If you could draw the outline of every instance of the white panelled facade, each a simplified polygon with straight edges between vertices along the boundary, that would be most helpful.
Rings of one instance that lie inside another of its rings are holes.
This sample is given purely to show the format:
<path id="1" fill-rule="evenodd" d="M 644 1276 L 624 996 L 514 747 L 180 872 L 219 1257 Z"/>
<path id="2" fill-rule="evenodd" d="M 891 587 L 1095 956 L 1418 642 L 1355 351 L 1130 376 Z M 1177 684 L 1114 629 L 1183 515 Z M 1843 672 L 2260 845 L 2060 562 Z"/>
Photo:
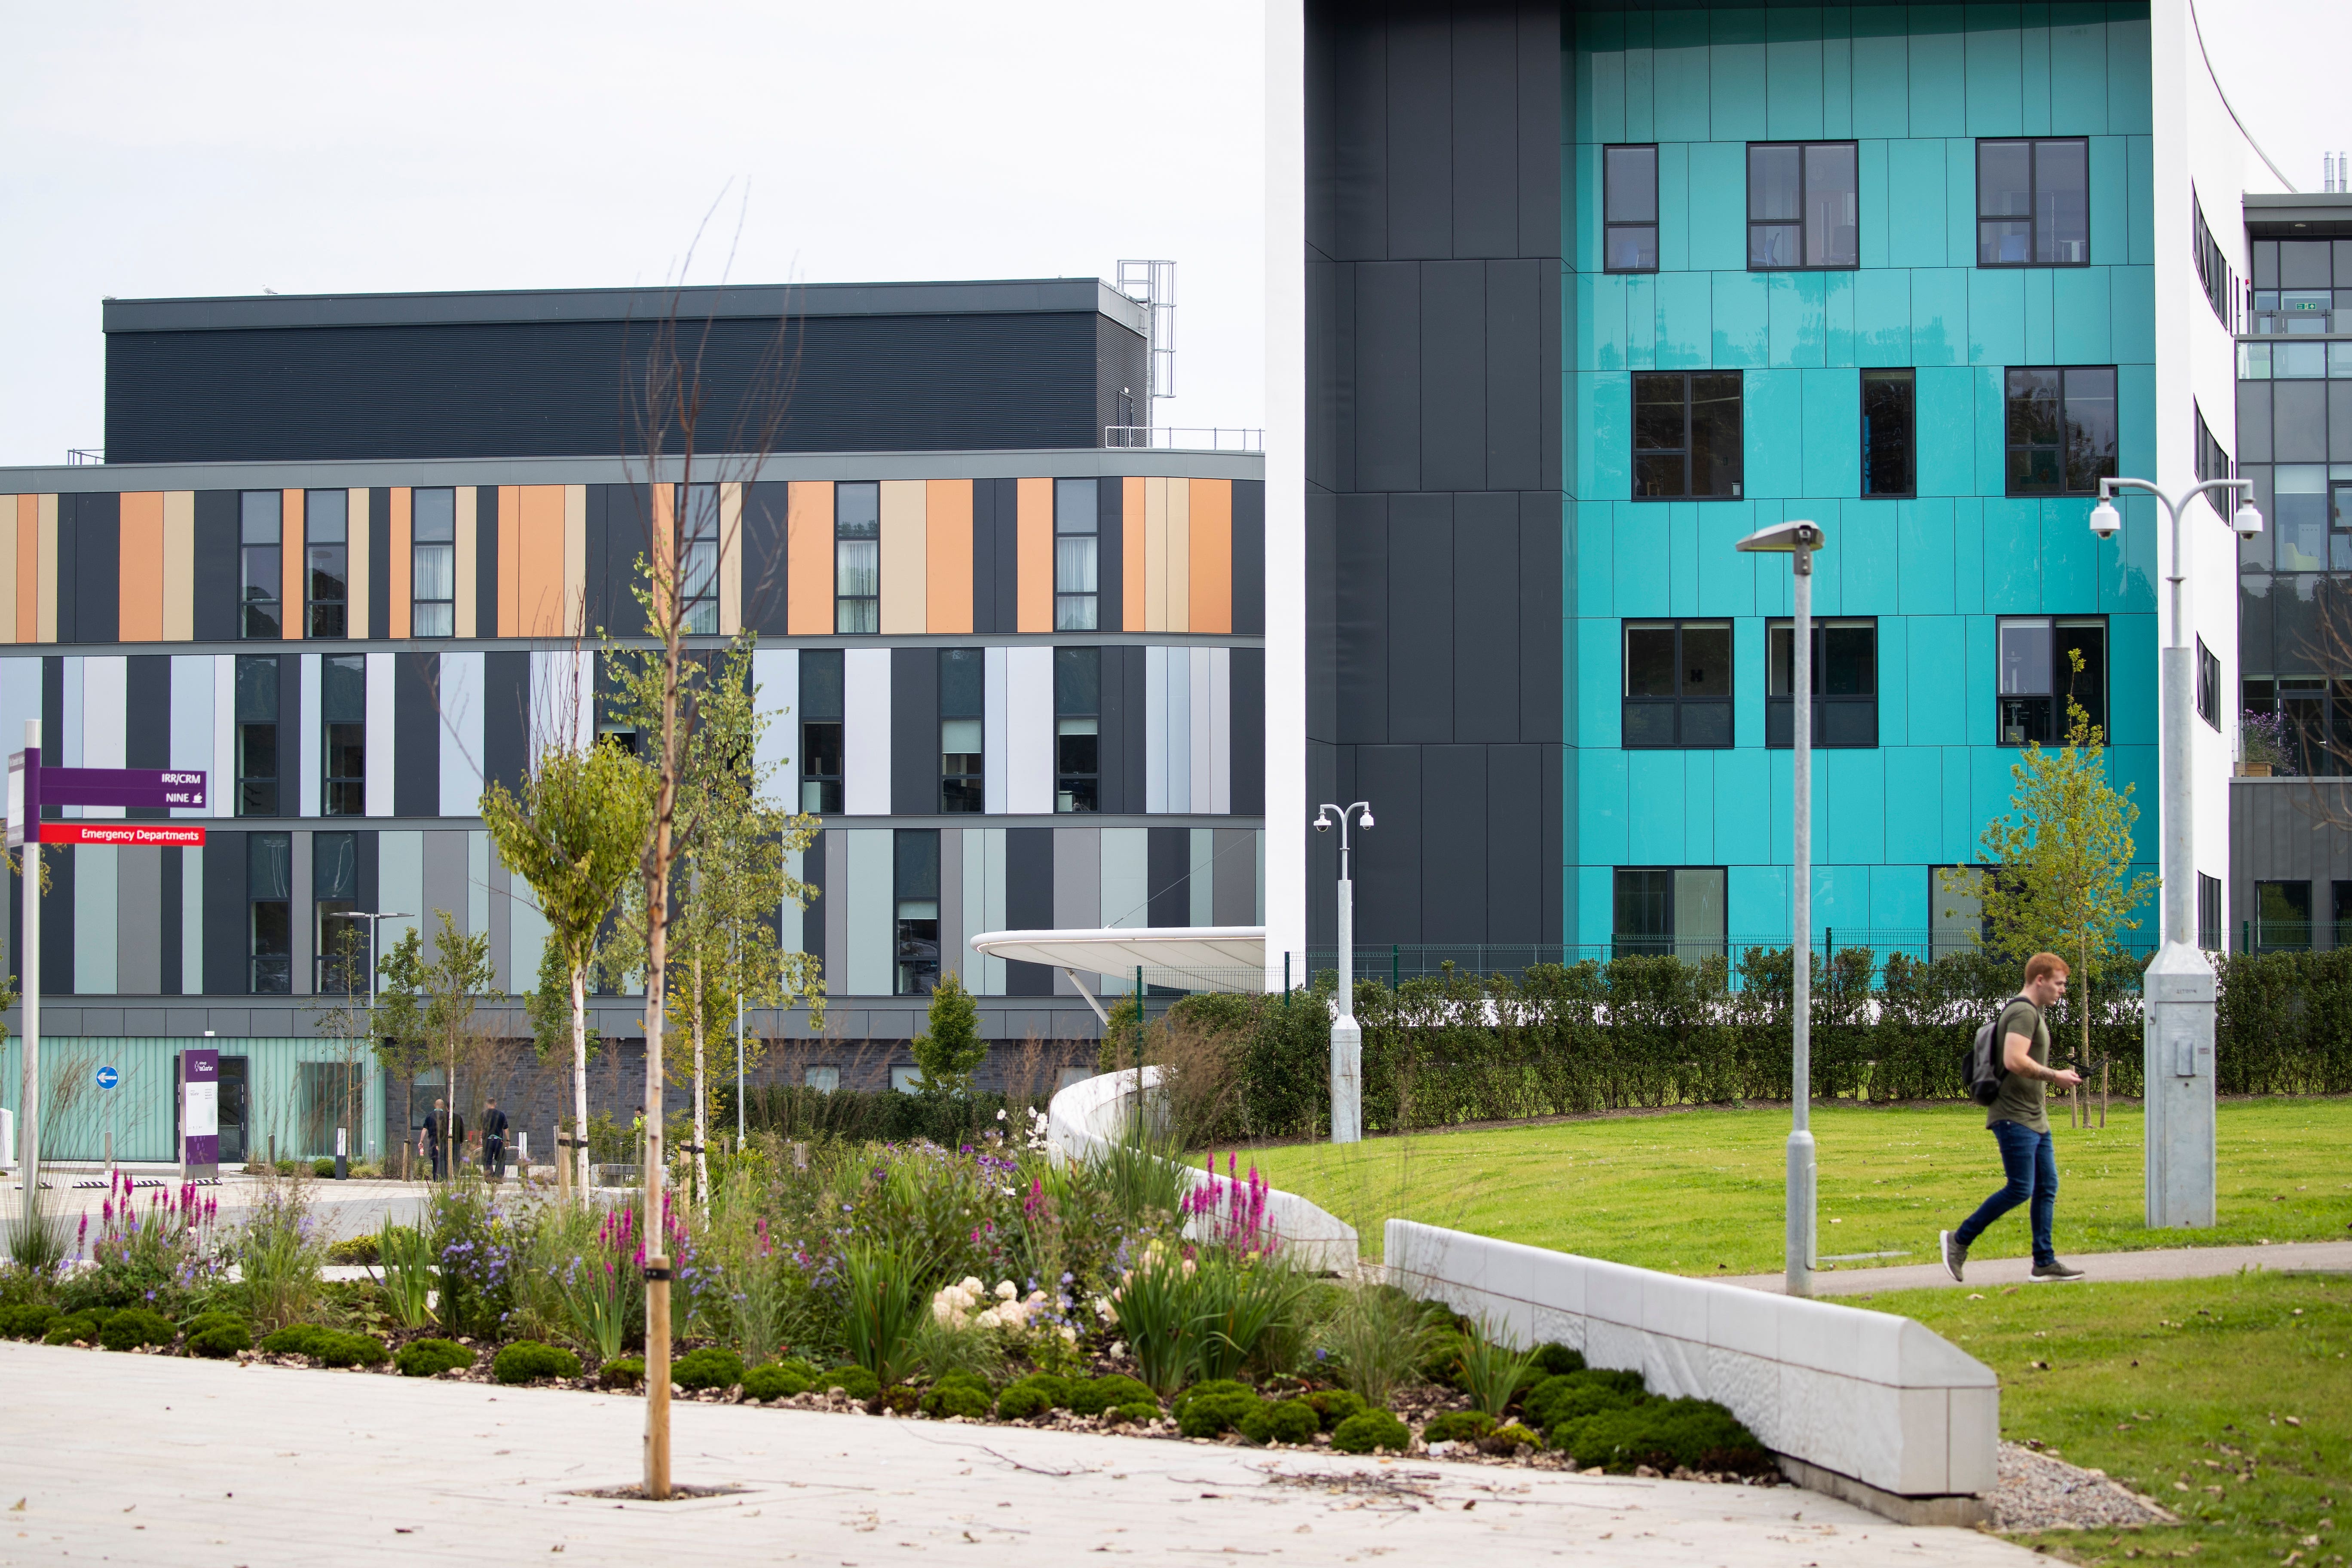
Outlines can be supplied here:
<path id="1" fill-rule="evenodd" d="M 298 739 L 290 748 L 281 748 L 279 763 L 282 778 L 291 757 L 299 782 L 299 815 L 308 818 L 320 815 L 320 789 L 323 761 L 322 725 L 322 655 L 303 655 L 300 659 L 300 726 Z"/>
<path id="2" fill-rule="evenodd" d="M 439 800 L 441 816 L 457 817 L 476 816 L 482 788 L 485 656 L 479 652 L 448 652 L 440 656 Z"/>
<path id="3" fill-rule="evenodd" d="M 888 816 L 891 808 L 891 651 L 886 648 L 852 648 L 844 658 L 844 810 L 849 816 Z"/>
<path id="4" fill-rule="evenodd" d="M 753 653 L 753 671 L 757 710 L 767 721 L 757 746 L 755 763 L 766 779 L 762 798 L 772 806 L 797 813 L 800 799 L 796 713 L 799 685 L 799 656 L 797 650 L 760 648 Z"/>
<path id="5" fill-rule="evenodd" d="M 1011 815 L 1045 815 L 1054 812 L 1055 750 L 1053 649 L 1042 646 L 1006 649 L 1007 684 L 1007 812 Z"/>
<path id="6" fill-rule="evenodd" d="M 368 743 L 364 763 L 366 816 L 373 817 L 390 817 L 394 808 L 394 751 L 392 742 L 394 731 L 395 655 L 373 651 L 365 656 L 365 707 Z"/>

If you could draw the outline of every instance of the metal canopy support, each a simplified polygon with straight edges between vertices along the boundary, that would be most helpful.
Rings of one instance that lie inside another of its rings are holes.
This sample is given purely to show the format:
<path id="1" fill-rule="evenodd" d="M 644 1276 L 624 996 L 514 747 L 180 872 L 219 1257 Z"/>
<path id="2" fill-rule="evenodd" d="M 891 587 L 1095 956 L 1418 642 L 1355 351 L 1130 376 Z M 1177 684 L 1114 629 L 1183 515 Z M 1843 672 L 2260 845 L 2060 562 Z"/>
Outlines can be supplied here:
<path id="1" fill-rule="evenodd" d="M 1107 1013 L 1100 1003 L 1080 977 L 1080 972 L 1067 966 L 1062 966 L 1062 972 L 1096 1013 L 1098 1018 L 1108 1029 L 1108 1021 Z"/>

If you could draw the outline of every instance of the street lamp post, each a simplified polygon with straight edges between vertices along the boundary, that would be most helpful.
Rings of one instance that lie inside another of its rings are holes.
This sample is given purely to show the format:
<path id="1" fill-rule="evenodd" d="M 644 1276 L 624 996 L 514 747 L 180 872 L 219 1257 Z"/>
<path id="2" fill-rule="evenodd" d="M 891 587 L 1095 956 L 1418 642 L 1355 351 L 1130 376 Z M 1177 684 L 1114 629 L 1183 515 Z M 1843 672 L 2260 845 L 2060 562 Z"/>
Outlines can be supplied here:
<path id="1" fill-rule="evenodd" d="M 1811 1296 L 1815 1258 L 1816 1147 L 1810 1127 L 1811 722 L 1811 597 L 1813 553 L 1826 547 L 1825 531 L 1809 521 L 1790 521 L 1763 528 L 1737 542 L 1739 552 L 1792 554 L 1792 775 L 1793 783 L 1792 893 L 1793 897 L 1792 991 L 1792 1124 L 1786 1149 L 1785 1289 L 1790 1296 Z"/>
<path id="2" fill-rule="evenodd" d="M 380 922 L 384 920 L 412 918 L 406 911 L 352 911 L 347 918 L 369 921 L 370 987 L 370 1036 L 373 1039 L 373 1016 L 379 989 L 380 952 Z M 390 1160 L 387 1152 L 383 1173 L 389 1174 Z"/>
<path id="3" fill-rule="evenodd" d="M 1369 830 L 1375 826 L 1369 803 L 1359 801 L 1343 807 L 1328 804 L 1320 805 L 1314 825 L 1318 832 L 1328 832 L 1336 817 L 1340 835 L 1340 863 L 1337 885 L 1338 1009 L 1330 1032 L 1330 1131 L 1333 1143 L 1354 1143 L 1361 1139 L 1361 1032 L 1353 1014 L 1352 890 L 1350 869 L 1349 818 L 1359 814 L 1362 829 Z"/>
<path id="4" fill-rule="evenodd" d="M 2169 521 L 2170 633 L 2160 653 L 2160 772 L 2162 942 L 2144 978 L 2144 1053 L 2146 1119 L 2145 1218 L 2148 1227 L 2209 1227 L 2216 1223 L 2215 1080 L 2212 1073 L 2217 984 L 2212 966 L 2199 944 L 2194 915 L 2193 781 L 2189 752 L 2196 674 L 2185 628 L 2180 513 L 2199 496 L 2242 492 L 2231 526 L 2242 538 L 2254 538 L 2263 527 L 2260 512 L 2244 494 L 2252 481 L 2228 479 L 2205 481 L 2174 498 L 2144 479 L 2103 479 L 2088 526 L 2100 540 L 2113 537 L 2123 521 L 2111 498 L 2117 489 L 2143 489 L 2162 503 Z"/>

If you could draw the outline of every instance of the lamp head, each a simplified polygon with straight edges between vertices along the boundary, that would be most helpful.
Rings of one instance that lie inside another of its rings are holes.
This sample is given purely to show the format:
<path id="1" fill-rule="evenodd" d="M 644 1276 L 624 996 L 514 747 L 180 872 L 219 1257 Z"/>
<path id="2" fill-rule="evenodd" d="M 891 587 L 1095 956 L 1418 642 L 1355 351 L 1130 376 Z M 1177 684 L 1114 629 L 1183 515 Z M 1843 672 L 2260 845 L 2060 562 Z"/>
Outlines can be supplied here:
<path id="1" fill-rule="evenodd" d="M 1744 552 L 1793 552 L 1799 550 L 1820 551 L 1826 548 L 1826 534 L 1819 523 L 1811 521 L 1790 520 L 1761 528 L 1738 541 L 1735 549 Z"/>
<path id="2" fill-rule="evenodd" d="M 2248 499 L 2242 499 L 2231 520 L 2231 526 L 2242 539 L 2251 540 L 2259 536 L 2263 531 L 2263 520 L 2257 507 Z"/>
<path id="3" fill-rule="evenodd" d="M 2098 539 L 2105 540 L 2112 538 L 2119 529 L 2121 521 L 2119 511 L 2110 500 L 2103 496 L 2089 514 L 2089 528 Z"/>
<path id="4" fill-rule="evenodd" d="M 1319 833 L 1328 832 L 1331 825 L 1328 814 L 1318 812 L 1318 815 L 1313 825 L 1316 830 Z"/>
<path id="5" fill-rule="evenodd" d="M 1367 831 L 1374 826 L 1373 817 L 1368 805 L 1363 812 L 1360 818 L 1360 826 Z"/>

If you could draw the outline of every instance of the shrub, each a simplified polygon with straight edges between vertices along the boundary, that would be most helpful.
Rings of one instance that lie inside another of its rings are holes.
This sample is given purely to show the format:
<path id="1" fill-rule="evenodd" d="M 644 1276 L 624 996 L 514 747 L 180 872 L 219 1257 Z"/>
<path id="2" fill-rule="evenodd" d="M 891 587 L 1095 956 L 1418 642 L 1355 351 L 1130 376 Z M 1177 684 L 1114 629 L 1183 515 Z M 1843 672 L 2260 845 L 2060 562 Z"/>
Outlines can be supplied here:
<path id="1" fill-rule="evenodd" d="M 1171 1413 L 1176 1417 L 1180 1433 L 1186 1437 L 1213 1437 L 1234 1427 L 1263 1403 L 1253 1390 L 1236 1381 L 1222 1379 L 1204 1382 L 1181 1392 L 1171 1403 Z"/>
<path id="2" fill-rule="evenodd" d="M 320 1333 L 310 1353 L 329 1367 L 379 1364 L 386 1359 L 388 1352 L 381 1340 L 370 1335 L 329 1331 Z"/>
<path id="3" fill-rule="evenodd" d="M 1343 1388 L 1315 1390 L 1303 1396 L 1305 1402 L 1316 1412 L 1323 1430 L 1331 1431 L 1348 1418 L 1368 1408 L 1364 1401 L 1354 1393 Z"/>
<path id="4" fill-rule="evenodd" d="M 332 1265 L 373 1267 L 379 1263 L 381 1255 L 380 1237 L 375 1234 L 365 1234 L 336 1240 L 326 1249 L 326 1261 Z"/>
<path id="5" fill-rule="evenodd" d="M 1320 1427 L 1316 1412 L 1304 1400 L 1293 1399 L 1276 1402 L 1263 1401 L 1244 1415 L 1237 1426 L 1243 1436 L 1253 1442 L 1298 1444 L 1310 1443 Z"/>
<path id="6" fill-rule="evenodd" d="M 171 1344 L 179 1331 L 169 1320 L 154 1312 L 142 1309 L 130 1309 L 114 1313 L 99 1331 L 99 1343 L 107 1351 L 126 1352 L 138 1347 Z"/>
<path id="7" fill-rule="evenodd" d="M 1516 1453 L 1520 1447 L 1541 1448 L 1544 1442 L 1540 1435 L 1514 1421 L 1477 1439 L 1477 1446 L 1482 1451 L 1491 1455 L 1508 1457 Z"/>
<path id="8" fill-rule="evenodd" d="M 990 1391 L 976 1379 L 967 1376 L 951 1375 L 936 1384 L 921 1397 L 920 1409 L 925 1415 L 940 1419 L 959 1415 L 984 1419 L 990 1413 L 994 1402 Z"/>
<path id="9" fill-rule="evenodd" d="M 1114 1425 L 1129 1424 L 1139 1425 L 1159 1419 L 1162 1412 L 1155 1399 L 1141 1399 L 1120 1404 L 1106 1412 L 1104 1416 Z"/>
<path id="10" fill-rule="evenodd" d="M 576 1353 L 536 1341 L 519 1341 L 500 1348 L 492 1361 L 492 1377 L 502 1384 L 518 1384 L 547 1378 L 575 1378 L 581 1375 L 581 1364 Z"/>
<path id="11" fill-rule="evenodd" d="M 41 1340 L 58 1315 L 57 1309 L 46 1303 L 26 1303 L 0 1309 L 0 1337 L 17 1340 Z"/>
<path id="12" fill-rule="evenodd" d="M 1562 1425 L 1604 1411 L 1632 1406 L 1646 1398 L 1639 1373 L 1587 1370 L 1551 1377 L 1538 1385 L 1522 1402 L 1523 1415 L 1530 1425 L 1548 1432 Z"/>
<path id="13" fill-rule="evenodd" d="M 331 1179 L 336 1173 L 334 1158 L 331 1157 L 320 1157 L 314 1160 L 312 1166 L 312 1173 L 315 1177 Z"/>
<path id="14" fill-rule="evenodd" d="M 427 1338 L 415 1341 L 403 1347 L 394 1360 L 400 1375 L 411 1377 L 430 1377 L 447 1371 L 470 1368 L 476 1361 L 474 1351 L 447 1339 Z"/>
<path id="15" fill-rule="evenodd" d="M 1447 1411 L 1432 1418 L 1424 1425 L 1421 1436 L 1425 1443 L 1472 1441 L 1485 1436 L 1496 1426 L 1494 1418 L 1482 1411 Z"/>
<path id="16" fill-rule="evenodd" d="M 636 1387 L 644 1383 L 645 1370 L 642 1356 L 614 1357 L 602 1363 L 598 1370 L 598 1381 L 604 1387 Z"/>
<path id="17" fill-rule="evenodd" d="M 877 1413 L 887 1411 L 898 1415 L 912 1415 L 919 1407 L 922 1395 L 920 1391 L 906 1384 L 893 1384 L 883 1389 L 868 1403 L 868 1409 Z"/>
<path id="18" fill-rule="evenodd" d="M 1513 1352 L 1487 1324 L 1478 1323 L 1456 1335 L 1454 1350 L 1453 1381 L 1482 1411 L 1499 1419 L 1519 1392 L 1534 1361 L 1533 1353 Z"/>
<path id="19" fill-rule="evenodd" d="M 862 1402 L 872 1400 L 879 1395 L 880 1382 L 872 1371 L 855 1363 L 843 1363 L 825 1373 L 820 1382 L 822 1386 L 828 1391 L 838 1386 L 849 1399 Z"/>
<path id="20" fill-rule="evenodd" d="M 1069 1409 L 1078 1415 L 1097 1415 L 1117 1406 L 1149 1402 L 1153 1407 L 1154 1415 L 1159 1412 L 1158 1400 L 1150 1388 L 1133 1377 L 1114 1373 L 1072 1383 L 1066 1401 Z"/>
<path id="21" fill-rule="evenodd" d="M 724 1389 L 744 1382 L 745 1369 L 741 1357 L 731 1350 L 707 1346 L 688 1352 L 673 1363 L 670 1376 L 674 1384 L 688 1390 Z"/>
<path id="22" fill-rule="evenodd" d="M 243 1318 L 228 1313 L 204 1313 L 189 1323 L 186 1328 L 185 1351 L 191 1355 L 211 1359 L 231 1359 L 252 1347 L 250 1326 Z"/>
<path id="23" fill-rule="evenodd" d="M 740 1380 L 745 1398 L 762 1402 L 794 1396 L 808 1391 L 811 1382 L 796 1371 L 783 1364 L 771 1363 L 750 1368 L 742 1373 Z"/>
<path id="24" fill-rule="evenodd" d="M 1359 1413 L 1341 1422 L 1332 1436 L 1332 1447 L 1338 1452 L 1364 1455 L 1381 1448 L 1402 1453 L 1410 1446 L 1410 1433 L 1403 1422 L 1384 1408 L 1373 1408 Z"/>
<path id="25" fill-rule="evenodd" d="M 1324 1342 L 1337 1362 L 1336 1375 L 1367 1406 L 1385 1402 L 1395 1389 L 1412 1381 L 1442 1336 L 1430 1308 L 1402 1291 L 1387 1285 L 1370 1285 L 1347 1292 L 1323 1331 Z"/>
<path id="26" fill-rule="evenodd" d="M 1649 1399 L 1637 1405 L 1610 1409 L 1567 1423 L 1552 1432 L 1552 1447 L 1569 1453 L 1582 1466 L 1601 1465 L 1613 1473 L 1629 1473 L 1643 1464 L 1663 1472 L 1679 1468 L 1752 1474 L 1770 1469 L 1771 1458 L 1749 1431 L 1718 1404 L 1693 1399 Z"/>
<path id="27" fill-rule="evenodd" d="M 1003 1420 L 1026 1420 L 1034 1418 L 1070 1402 L 1072 1385 L 1070 1381 L 1052 1373 L 1035 1373 L 1015 1381 L 999 1394 L 996 1413 Z"/>
<path id="28" fill-rule="evenodd" d="M 77 1342 L 96 1342 L 100 1322 L 94 1313 L 83 1312 L 52 1318 L 42 1336 L 42 1343 L 49 1345 L 63 1345 Z"/>
<path id="29" fill-rule="evenodd" d="M 315 1357 L 319 1354 L 320 1342 L 329 1331 L 315 1325 L 297 1323 L 281 1328 L 267 1335 L 259 1342 L 258 1348 L 265 1352 L 275 1354 L 298 1354 Z"/>
<path id="30" fill-rule="evenodd" d="M 1561 1375 L 1585 1370 L 1587 1363 L 1581 1352 L 1554 1341 L 1538 1346 L 1533 1354 L 1534 1368 L 1545 1376 Z"/>

